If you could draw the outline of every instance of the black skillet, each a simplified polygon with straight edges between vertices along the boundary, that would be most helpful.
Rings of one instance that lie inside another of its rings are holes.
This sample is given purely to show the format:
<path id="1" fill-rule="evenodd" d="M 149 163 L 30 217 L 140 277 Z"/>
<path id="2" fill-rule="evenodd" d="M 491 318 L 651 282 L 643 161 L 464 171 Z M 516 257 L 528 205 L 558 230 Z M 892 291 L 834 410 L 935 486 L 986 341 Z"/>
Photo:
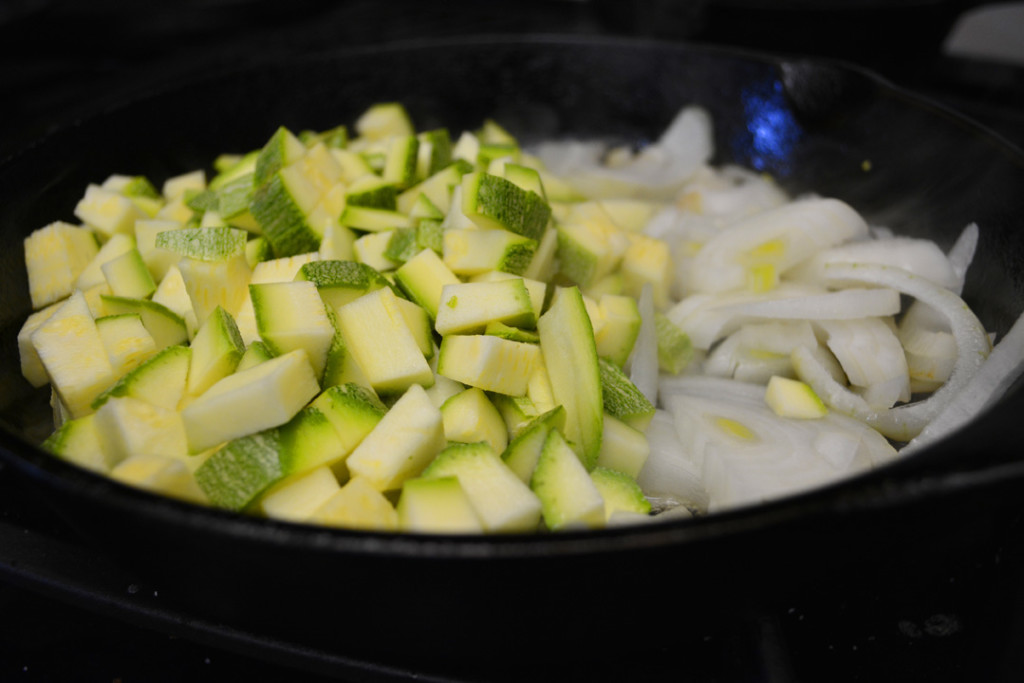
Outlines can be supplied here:
<path id="1" fill-rule="evenodd" d="M 31 230 L 71 214 L 86 185 L 114 173 L 142 173 L 155 180 L 204 166 L 219 152 L 254 149 L 282 124 L 294 129 L 323 129 L 351 120 L 371 102 L 402 100 L 420 127 L 472 128 L 493 116 L 526 142 L 563 135 L 597 136 L 639 145 L 655 136 L 684 104 L 704 105 L 714 117 L 718 162 L 737 162 L 770 173 L 794 193 L 811 190 L 848 200 L 872 221 L 949 246 L 968 222 L 978 221 L 983 235 L 964 295 L 990 330 L 1003 335 L 1024 306 L 1024 153 L 975 124 L 853 67 L 683 45 L 599 39 L 480 39 L 351 50 L 260 65 L 151 93 L 77 121 L 0 164 L 0 247 L 2 463 L 90 544 L 119 563 L 157 581 L 201 619 L 218 620 L 339 652 L 412 653 L 446 656 L 536 652 L 538 648 L 574 653 L 596 646 L 633 650 L 670 645 L 792 600 L 839 600 L 912 583 L 935 562 L 966 563 L 1016 528 L 1024 475 L 1013 440 L 1024 399 L 1015 391 L 994 410 L 938 446 L 866 476 L 774 503 L 699 519 L 600 532 L 490 538 L 411 537 L 331 530 L 254 519 L 197 507 L 127 488 L 49 457 L 35 446 L 48 431 L 47 393 L 33 390 L 20 377 L 15 336 L 30 308 L 20 242 Z"/>

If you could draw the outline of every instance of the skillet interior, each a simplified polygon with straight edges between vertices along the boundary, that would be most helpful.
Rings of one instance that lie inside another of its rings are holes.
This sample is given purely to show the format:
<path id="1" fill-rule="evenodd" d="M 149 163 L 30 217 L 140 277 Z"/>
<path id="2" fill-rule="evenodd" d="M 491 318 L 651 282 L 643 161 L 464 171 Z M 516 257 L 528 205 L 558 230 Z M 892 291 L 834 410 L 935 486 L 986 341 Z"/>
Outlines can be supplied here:
<path id="1" fill-rule="evenodd" d="M 167 587 L 208 615 L 300 630 L 310 640 L 367 649 L 387 648 L 396 637 L 412 649 L 506 646 L 537 635 L 520 631 L 519 620 L 556 621 L 566 642 L 591 640 L 593 624 L 632 623 L 643 605 L 657 603 L 665 615 L 623 638 L 623 645 L 645 645 L 689 627 L 675 616 L 691 614 L 701 627 L 782 599 L 794 590 L 858 590 L 871 583 L 863 569 L 886 567 L 889 581 L 912 580 L 914 569 L 940 555 L 961 558 L 1002 531 L 1017 511 L 1010 498 L 1020 479 L 1013 451 L 978 441 L 981 434 L 1008 434 L 1021 403 L 1019 392 L 963 434 L 904 463 L 841 485 L 752 510 L 638 530 L 483 540 L 394 538 L 243 519 L 130 490 L 59 462 L 31 447 L 48 431 L 46 393 L 33 392 L 19 375 L 15 336 L 30 307 L 20 241 L 31 230 L 59 218 L 68 220 L 86 184 L 116 173 L 142 173 L 156 180 L 208 164 L 216 153 L 257 147 L 279 125 L 318 129 L 350 121 L 372 101 L 404 101 L 419 127 L 473 128 L 490 115 L 527 141 L 569 134 L 641 143 L 657 134 L 683 104 L 698 103 L 710 110 L 716 125 L 717 162 L 733 161 L 771 173 L 792 193 L 811 190 L 845 199 L 875 222 L 949 246 L 969 220 L 980 222 L 983 238 L 964 295 L 990 329 L 1002 335 L 1022 309 L 1024 166 L 1021 153 L 957 116 L 849 67 L 777 60 L 707 48 L 623 41 L 548 38 L 535 40 L 484 40 L 365 49 L 257 66 L 144 96 L 69 126 L 0 165 L 0 288 L 6 305 L 1 313 L 3 458 L 80 530 L 107 551 L 164 579 Z M 677 591 L 681 575 L 713 590 Z M 450 632 L 431 627 L 440 613 L 449 615 Z"/>

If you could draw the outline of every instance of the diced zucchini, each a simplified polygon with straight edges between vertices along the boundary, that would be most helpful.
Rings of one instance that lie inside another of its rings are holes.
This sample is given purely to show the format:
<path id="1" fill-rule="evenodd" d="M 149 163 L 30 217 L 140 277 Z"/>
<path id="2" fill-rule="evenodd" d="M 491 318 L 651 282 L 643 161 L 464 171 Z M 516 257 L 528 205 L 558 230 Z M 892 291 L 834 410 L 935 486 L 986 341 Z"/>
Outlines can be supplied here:
<path id="1" fill-rule="evenodd" d="M 328 466 L 320 466 L 287 477 L 276 483 L 260 497 L 259 507 L 268 518 L 297 522 L 306 521 L 322 505 L 340 489 L 338 482 Z"/>
<path id="2" fill-rule="evenodd" d="M 354 126 L 359 135 L 372 140 L 380 140 L 395 136 L 404 136 L 413 135 L 415 131 L 409 115 L 404 106 L 396 102 L 373 104 L 357 118 Z"/>
<path id="3" fill-rule="evenodd" d="M 540 239 L 551 215 L 550 206 L 536 193 L 522 188 L 507 179 L 486 173 L 477 172 L 464 175 L 461 181 L 462 193 L 462 212 L 481 228 L 507 230 L 535 241 Z"/>
<path id="4" fill-rule="evenodd" d="M 509 467 L 524 483 L 529 484 L 534 470 L 550 431 L 554 429 L 560 430 L 564 429 L 565 421 L 565 409 L 559 406 L 532 420 L 519 431 L 507 446 L 501 457 Z"/>
<path id="5" fill-rule="evenodd" d="M 129 396 L 169 410 L 177 410 L 184 396 L 192 352 L 191 347 L 175 345 L 165 348 L 119 379 L 109 388 L 97 397 L 93 404 L 94 409 L 98 408 L 110 397 Z"/>
<path id="6" fill-rule="evenodd" d="M 417 167 L 417 176 L 426 178 L 435 174 L 450 164 L 452 159 L 452 145 L 449 131 L 445 128 L 438 128 L 418 133 L 419 145 Z"/>
<path id="7" fill-rule="evenodd" d="M 435 324 L 436 331 L 443 336 L 450 334 L 473 334 L 483 332 L 488 322 L 494 321 L 517 327 L 535 328 L 537 319 L 532 300 L 523 280 L 518 278 L 498 281 L 450 284 L 443 287 Z"/>
<path id="8" fill-rule="evenodd" d="M 333 426 L 345 454 L 349 453 L 375 428 L 387 411 L 386 407 L 370 389 L 354 383 L 330 386 L 312 402 L 311 407 L 316 408 Z"/>
<path id="9" fill-rule="evenodd" d="M 176 264 L 180 257 L 177 253 L 156 246 L 157 235 L 162 232 L 181 229 L 184 225 L 176 221 L 152 219 L 136 221 L 134 233 L 136 240 L 136 246 L 155 280 L 159 282 L 165 277 L 170 268 Z"/>
<path id="10" fill-rule="evenodd" d="M 76 206 L 74 212 L 77 217 L 106 239 L 117 233 L 133 234 L 135 220 L 150 218 L 131 199 L 114 190 L 105 189 L 98 185 L 90 184 L 87 188 L 84 196 Z"/>
<path id="11" fill-rule="evenodd" d="M 540 348 L 556 404 L 564 406 L 566 410 L 565 435 L 582 461 L 588 469 L 593 467 L 600 449 L 604 408 L 601 374 L 592 327 L 579 288 L 558 288 L 548 311 L 539 318 Z"/>
<path id="12" fill-rule="evenodd" d="M 476 387 L 471 387 L 451 397 L 441 405 L 441 410 L 446 440 L 465 443 L 486 442 L 495 453 L 503 452 L 508 443 L 508 432 L 501 415 L 483 391 Z"/>
<path id="13" fill-rule="evenodd" d="M 258 187 L 269 181 L 271 177 L 281 169 L 299 160 L 306 153 L 306 148 L 300 140 L 286 128 L 282 126 L 277 129 L 259 153 L 254 164 L 254 185 Z"/>
<path id="14" fill-rule="evenodd" d="M 585 467 L 558 429 L 551 429 L 547 436 L 531 478 L 530 487 L 541 501 L 544 523 L 552 532 L 569 528 L 599 528 L 605 524 L 605 505 L 604 500 Z"/>
<path id="15" fill-rule="evenodd" d="M 302 175 L 301 171 L 292 166 L 285 166 L 273 174 L 265 183 L 257 185 L 253 193 L 249 209 L 260 226 L 262 233 L 267 239 L 275 256 L 282 257 L 318 250 L 322 233 L 308 217 L 320 200 L 322 195 L 313 184 Z"/>
<path id="16" fill-rule="evenodd" d="M 271 429 L 266 431 L 247 435 L 233 440 L 211 455 L 194 473 L 196 481 L 211 503 L 218 507 L 239 511 L 244 509 L 262 493 L 284 476 L 279 462 L 279 446 L 277 430 Z"/>
<path id="17" fill-rule="evenodd" d="M 246 348 L 236 368 L 236 373 L 255 366 L 276 356 L 264 342 L 257 340 L 249 344 Z"/>
<path id="18" fill-rule="evenodd" d="M 455 275 L 471 276 L 490 271 L 502 271 L 514 274 L 523 274 L 528 267 L 536 251 L 537 245 L 536 241 L 505 230 L 471 230 L 453 229 L 445 231 L 443 238 L 443 261 Z"/>
<path id="19" fill-rule="evenodd" d="M 452 443 L 442 450 L 423 472 L 421 477 L 426 478 L 455 476 L 464 490 L 486 531 L 499 533 L 533 531 L 538 527 L 541 515 L 541 502 L 537 497 L 496 454 L 486 442 L 472 443 Z"/>
<path id="20" fill-rule="evenodd" d="M 326 366 L 328 352 L 336 332 L 327 314 L 323 300 L 312 282 L 296 280 L 289 282 L 250 284 L 249 289 L 259 335 L 276 356 L 297 349 L 305 350 L 318 377 L 322 374 Z"/>
<path id="21" fill-rule="evenodd" d="M 513 437 L 526 425 L 539 415 L 539 411 L 530 399 L 525 396 L 514 397 L 503 394 L 490 393 L 489 397 L 505 423 L 508 434 Z"/>
<path id="22" fill-rule="evenodd" d="M 104 294 L 99 297 L 106 315 L 133 314 L 140 315 L 142 323 L 153 338 L 158 349 L 188 341 L 188 331 L 185 321 L 180 316 L 161 304 L 151 300 L 119 297 Z"/>
<path id="23" fill-rule="evenodd" d="M 353 245 L 353 252 L 355 260 L 365 264 L 381 272 L 391 271 L 401 264 L 387 257 L 387 250 L 395 230 L 387 230 L 387 231 L 367 233 L 356 239 Z"/>
<path id="24" fill-rule="evenodd" d="M 354 477 L 313 512 L 308 521 L 326 525 L 366 530 L 387 531 L 396 531 L 399 527 L 398 513 L 387 498 L 383 494 L 360 477 Z"/>
<path id="25" fill-rule="evenodd" d="M 693 357 L 693 347 L 689 336 L 666 316 L 657 311 L 655 315 L 659 370 L 673 374 L 679 374 L 690 362 Z"/>
<path id="26" fill-rule="evenodd" d="M 429 386 L 433 380 L 433 374 L 425 358 L 416 336 L 411 331 L 401 310 L 397 298 L 390 288 L 383 288 L 371 292 L 337 309 L 338 324 L 346 346 L 366 375 L 373 389 L 378 392 L 397 393 L 404 391 L 414 384 Z"/>
<path id="27" fill-rule="evenodd" d="M 46 320 L 31 334 L 31 341 L 52 384 L 73 418 L 91 413 L 91 402 L 116 379 L 114 371 L 94 320 L 83 295 L 76 291 Z"/>
<path id="28" fill-rule="evenodd" d="M 192 355 L 186 387 L 187 393 L 197 397 L 223 378 L 235 372 L 237 366 L 245 350 L 245 346 L 232 316 L 219 306 L 201 325 L 191 345 Z"/>
<path id="29" fill-rule="evenodd" d="M 141 453 L 130 456 L 116 465 L 109 473 L 112 478 L 129 485 L 163 495 L 170 496 L 197 503 L 208 503 L 208 499 L 199 487 L 187 464 L 180 459 L 149 453 Z"/>
<path id="30" fill-rule="evenodd" d="M 606 413 L 604 417 L 602 445 L 597 460 L 597 466 L 616 470 L 622 472 L 634 478 L 638 477 L 650 453 L 650 447 L 645 433 L 632 427 Z"/>
<path id="31" fill-rule="evenodd" d="M 651 505 L 634 479 L 628 475 L 615 470 L 599 467 L 590 473 L 591 478 L 604 500 L 605 516 L 606 521 L 610 520 L 617 512 L 624 512 L 645 515 L 651 511 Z"/>
<path id="32" fill-rule="evenodd" d="M 136 247 L 103 264 L 101 269 L 113 294 L 117 296 L 142 299 L 147 298 L 155 292 L 157 286 L 141 254 Z"/>
<path id="33" fill-rule="evenodd" d="M 479 533 L 484 530 L 481 521 L 456 476 L 431 478 L 416 478 L 405 480 L 397 507 L 399 528 L 404 531 L 416 533 Z"/>
<path id="34" fill-rule="evenodd" d="M 363 207 L 393 211 L 397 211 L 397 188 L 395 184 L 371 173 L 364 176 L 350 185 L 345 193 L 345 206 Z"/>
<path id="35" fill-rule="evenodd" d="M 113 465 L 101 447 L 94 420 L 95 413 L 66 421 L 41 444 L 42 448 L 64 460 L 93 471 L 101 473 L 107 473 Z"/>
<path id="36" fill-rule="evenodd" d="M 401 193 L 397 200 L 397 210 L 404 213 L 410 213 L 419 196 L 423 195 L 444 214 L 448 213 L 451 206 L 453 188 L 459 186 L 464 175 L 472 171 L 473 167 L 464 161 L 456 161 L 436 171 L 426 179 Z"/>
<path id="37" fill-rule="evenodd" d="M 176 265 L 172 265 L 168 269 L 153 295 L 151 301 L 165 308 L 182 319 L 185 324 L 187 339 L 191 339 L 195 334 L 198 328 L 198 321 L 183 277 L 180 270 Z M 179 330 L 176 334 L 181 334 Z"/>
<path id="38" fill-rule="evenodd" d="M 374 488 L 382 492 L 399 489 L 405 480 L 418 476 L 444 445 L 445 441 L 442 417 L 440 411 L 429 399 L 421 386 L 414 384 L 401 396 L 346 460 L 352 478 L 361 477 Z"/>
<path id="39" fill-rule="evenodd" d="M 290 420 L 278 429 L 281 467 L 285 476 L 298 475 L 320 467 L 331 467 L 342 461 L 349 453 L 351 449 L 346 449 L 331 421 L 316 406 L 307 405 Z"/>
<path id="40" fill-rule="evenodd" d="M 599 357 L 607 359 L 619 367 L 623 367 L 631 353 L 640 329 L 641 319 L 636 300 L 631 297 L 606 294 L 601 296 L 598 303 L 603 324 L 599 332 L 595 332 L 595 340 Z"/>
<path id="41" fill-rule="evenodd" d="M 97 285 L 106 283 L 102 269 L 102 265 L 107 262 L 136 247 L 134 235 L 126 233 L 117 233 L 109 238 L 99 249 L 93 258 L 79 274 L 78 278 L 75 282 L 75 288 L 80 290 L 85 291 Z"/>
<path id="42" fill-rule="evenodd" d="M 395 281 L 407 296 L 426 310 L 430 317 L 436 319 L 444 286 L 462 282 L 433 250 L 424 249 L 395 270 Z"/>
<path id="43" fill-rule="evenodd" d="M 142 362 L 155 355 L 159 350 L 152 336 L 146 329 L 139 314 L 134 313 L 100 317 L 95 320 L 96 326 L 108 354 L 115 377 L 119 378 L 138 367 Z"/>
<path id="44" fill-rule="evenodd" d="M 21 373 L 31 385 L 38 388 L 50 383 L 50 379 L 31 340 L 32 335 L 64 302 L 57 302 L 29 315 L 19 331 L 17 339 L 18 343 Z"/>
<path id="45" fill-rule="evenodd" d="M 313 282 L 324 302 L 336 309 L 371 291 L 388 286 L 388 281 L 375 269 L 365 264 L 347 260 L 319 260 L 304 264 L 295 275 L 295 279 Z"/>
<path id="46" fill-rule="evenodd" d="M 116 396 L 108 399 L 96 410 L 94 422 L 102 449 L 108 462 L 114 465 L 136 454 L 147 454 L 182 460 L 188 456 L 188 445 L 181 415 L 175 410 L 169 410 L 129 396 Z"/>
<path id="47" fill-rule="evenodd" d="M 512 341 L 489 335 L 450 335 L 443 338 L 438 355 L 438 373 L 456 381 L 488 391 L 515 396 L 525 396 L 530 377 L 541 360 L 541 352 L 537 345 Z"/>
<path id="48" fill-rule="evenodd" d="M 98 254 L 99 247 L 91 230 L 58 221 L 32 232 L 24 241 L 25 260 L 29 283 L 29 290 L 33 308 L 38 309 L 67 297 L 73 292 L 80 274 Z"/>
<path id="49" fill-rule="evenodd" d="M 155 243 L 156 247 L 193 259 L 210 262 L 226 261 L 240 255 L 244 255 L 247 238 L 245 230 L 221 226 L 223 227 L 169 229 L 157 234 Z"/>
<path id="50" fill-rule="evenodd" d="M 191 451 L 197 453 L 227 441 L 285 424 L 318 394 L 319 385 L 305 351 L 297 350 L 274 358 L 241 372 L 237 372 L 220 380 L 181 411 Z"/>
<path id="51" fill-rule="evenodd" d="M 413 184 L 416 178 L 418 157 L 419 140 L 414 134 L 392 137 L 387 148 L 385 163 L 382 176 L 385 181 L 392 183 L 399 188 L 406 188 Z"/>
<path id="52" fill-rule="evenodd" d="M 656 409 L 644 395 L 630 380 L 616 364 L 602 358 L 599 362 L 601 385 L 601 392 L 604 409 L 607 413 L 642 431 L 646 429 L 654 415 Z"/>

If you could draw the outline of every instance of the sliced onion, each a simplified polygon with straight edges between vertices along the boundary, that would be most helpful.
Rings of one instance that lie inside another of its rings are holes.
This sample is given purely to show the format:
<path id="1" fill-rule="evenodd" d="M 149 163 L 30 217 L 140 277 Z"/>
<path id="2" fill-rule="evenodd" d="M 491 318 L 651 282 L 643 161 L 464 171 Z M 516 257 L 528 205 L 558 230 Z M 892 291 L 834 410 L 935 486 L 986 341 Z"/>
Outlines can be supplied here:
<path id="1" fill-rule="evenodd" d="M 900 293 L 891 289 L 852 289 L 821 293 L 793 284 L 787 284 L 762 294 L 734 294 L 726 296 L 696 295 L 683 300 L 665 314 L 688 335 L 696 348 L 709 349 L 716 341 L 733 332 L 746 322 L 772 320 L 836 320 L 891 316 L 900 311 Z"/>
<path id="2" fill-rule="evenodd" d="M 654 406 L 658 404 L 658 380 L 659 370 L 657 352 L 657 336 L 655 322 L 655 312 L 652 287 L 649 283 L 644 283 L 638 301 L 638 308 L 641 318 L 641 325 L 629 361 L 629 376 L 631 381 Z"/>
<path id="3" fill-rule="evenodd" d="M 746 324 L 715 347 L 710 353 L 704 366 L 704 372 L 714 376 L 729 377 L 746 382 L 766 384 L 772 376 L 793 377 L 793 371 L 790 355 L 793 349 L 801 346 L 816 347 L 818 343 L 811 325 L 805 321 L 784 321 L 782 322 L 754 323 Z"/>
<path id="4" fill-rule="evenodd" d="M 978 370 L 954 397 L 950 399 L 929 424 L 902 451 L 910 452 L 931 444 L 956 430 L 988 408 L 1003 395 L 1024 372 L 1024 314 L 1015 321 L 1008 333 L 997 343 L 988 357 Z"/>
<path id="5" fill-rule="evenodd" d="M 950 289 L 956 288 L 959 282 L 957 273 L 949 259 L 933 241 L 903 237 L 866 240 L 822 250 L 790 271 L 786 277 L 798 280 L 822 283 L 825 278 L 825 265 L 833 263 L 869 263 L 899 267 Z"/>
<path id="6" fill-rule="evenodd" d="M 867 235 L 868 228 L 863 218 L 851 207 L 840 200 L 828 198 L 815 198 L 791 202 L 756 214 L 727 227 L 719 235 L 703 246 L 687 275 L 687 289 L 697 292 L 723 292 L 741 289 L 747 286 L 749 267 L 754 264 L 768 263 L 780 274 L 822 249 Z"/>
<path id="7" fill-rule="evenodd" d="M 958 356 L 947 383 L 926 399 L 882 411 L 865 410 L 859 405 L 851 405 L 851 400 L 834 391 L 824 381 L 821 387 L 828 395 L 823 394 L 810 378 L 806 379 L 825 401 L 837 409 L 863 420 L 888 437 L 902 441 L 908 441 L 920 433 L 965 386 L 987 357 L 991 349 L 989 339 L 981 323 L 958 295 L 927 280 L 894 267 L 868 264 L 832 264 L 827 266 L 830 280 L 837 283 L 855 281 L 895 289 L 914 298 L 944 315 L 957 342 Z M 799 363 L 794 353 L 794 361 L 798 373 L 803 377 Z"/>
<path id="8" fill-rule="evenodd" d="M 979 228 L 977 224 L 972 222 L 966 226 L 948 253 L 948 259 L 957 278 L 957 285 L 953 288 L 956 293 L 961 293 L 968 269 L 973 260 L 979 239 Z"/>
<path id="9" fill-rule="evenodd" d="M 620 197 L 667 199 L 673 197 L 690 177 L 710 160 L 713 153 L 713 138 L 711 132 L 711 119 L 707 112 L 697 107 L 689 107 L 683 109 L 670 124 L 658 141 L 642 150 L 630 160 L 626 160 L 611 167 L 604 165 L 602 157 L 605 148 L 594 143 L 583 143 L 570 141 L 544 143 L 536 148 L 535 153 L 549 169 L 584 196 L 605 198 Z"/>
<path id="10" fill-rule="evenodd" d="M 948 379 L 956 362 L 957 354 L 956 342 L 951 333 L 944 331 L 935 331 L 913 327 L 900 330 L 900 339 L 904 349 L 910 378 L 916 382 L 932 385 L 932 391 Z"/>
<path id="11" fill-rule="evenodd" d="M 715 169 L 708 167 L 701 168 L 683 187 L 677 200 L 679 206 L 702 215 L 718 217 L 734 220 L 781 205 L 789 201 L 789 197 L 769 177 L 742 167 L 732 165 Z"/>
<path id="12" fill-rule="evenodd" d="M 637 480 L 643 491 L 650 496 L 676 499 L 699 511 L 707 511 L 708 497 L 701 479 L 699 468 L 688 458 L 676 431 L 676 424 L 672 416 L 664 410 L 658 409 L 655 414 L 646 432 L 650 449 L 648 458 Z"/>
<path id="13" fill-rule="evenodd" d="M 863 318 L 856 320 L 824 320 L 817 323 L 827 336 L 826 344 L 839 362 L 851 385 L 857 386 L 870 407 L 875 410 L 890 408 L 898 401 L 910 400 L 909 375 L 906 357 L 902 344 L 890 327 L 879 318 Z"/>
<path id="14" fill-rule="evenodd" d="M 675 419 L 681 446 L 691 459 L 700 463 L 710 511 L 759 502 L 817 487 L 890 460 L 896 452 L 881 436 L 862 424 L 841 415 L 830 414 L 819 420 L 788 419 L 777 416 L 764 402 L 764 388 L 735 381 L 703 377 L 675 379 L 663 392 L 663 400 Z"/>

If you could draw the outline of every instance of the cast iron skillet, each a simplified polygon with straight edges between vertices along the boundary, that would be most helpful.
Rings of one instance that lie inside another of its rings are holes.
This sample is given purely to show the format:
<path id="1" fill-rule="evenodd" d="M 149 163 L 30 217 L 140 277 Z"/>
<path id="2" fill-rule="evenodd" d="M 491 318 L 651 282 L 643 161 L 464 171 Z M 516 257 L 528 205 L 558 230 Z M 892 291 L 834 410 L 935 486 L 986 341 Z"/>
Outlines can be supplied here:
<path id="1" fill-rule="evenodd" d="M 370 103 L 389 99 L 405 102 L 419 127 L 473 128 L 492 115 L 525 141 L 571 134 L 640 143 L 657 134 L 684 104 L 699 103 L 713 114 L 719 162 L 733 161 L 771 173 L 792 193 L 810 190 L 843 198 L 878 223 L 949 246 L 969 220 L 980 223 L 983 238 L 964 294 L 991 331 L 1004 334 L 1024 305 L 1024 154 L 973 123 L 855 68 L 691 46 L 629 41 L 542 38 L 469 40 L 360 49 L 267 64 L 145 95 L 76 123 L 0 164 L 2 328 L 2 461 L 103 552 L 147 573 L 200 614 L 351 652 L 428 652 L 437 655 L 522 651 L 539 643 L 571 648 L 611 645 L 626 650 L 669 644 L 794 599 L 846 600 L 906 581 L 936 562 L 965 562 L 1000 539 L 1017 520 L 1024 468 L 1008 444 L 1024 401 L 1016 391 L 983 418 L 936 447 L 863 477 L 770 504 L 700 519 L 590 533 L 484 538 L 412 537 L 316 528 L 247 518 L 181 503 L 127 488 L 54 459 L 35 447 L 49 429 L 46 391 L 33 391 L 20 377 L 15 336 L 30 308 L 20 240 L 32 230 L 56 219 L 74 220 L 71 211 L 86 185 L 114 173 L 141 173 L 157 180 L 209 164 L 216 152 L 254 149 L 282 124 L 294 129 L 323 129 L 351 120 Z"/>

